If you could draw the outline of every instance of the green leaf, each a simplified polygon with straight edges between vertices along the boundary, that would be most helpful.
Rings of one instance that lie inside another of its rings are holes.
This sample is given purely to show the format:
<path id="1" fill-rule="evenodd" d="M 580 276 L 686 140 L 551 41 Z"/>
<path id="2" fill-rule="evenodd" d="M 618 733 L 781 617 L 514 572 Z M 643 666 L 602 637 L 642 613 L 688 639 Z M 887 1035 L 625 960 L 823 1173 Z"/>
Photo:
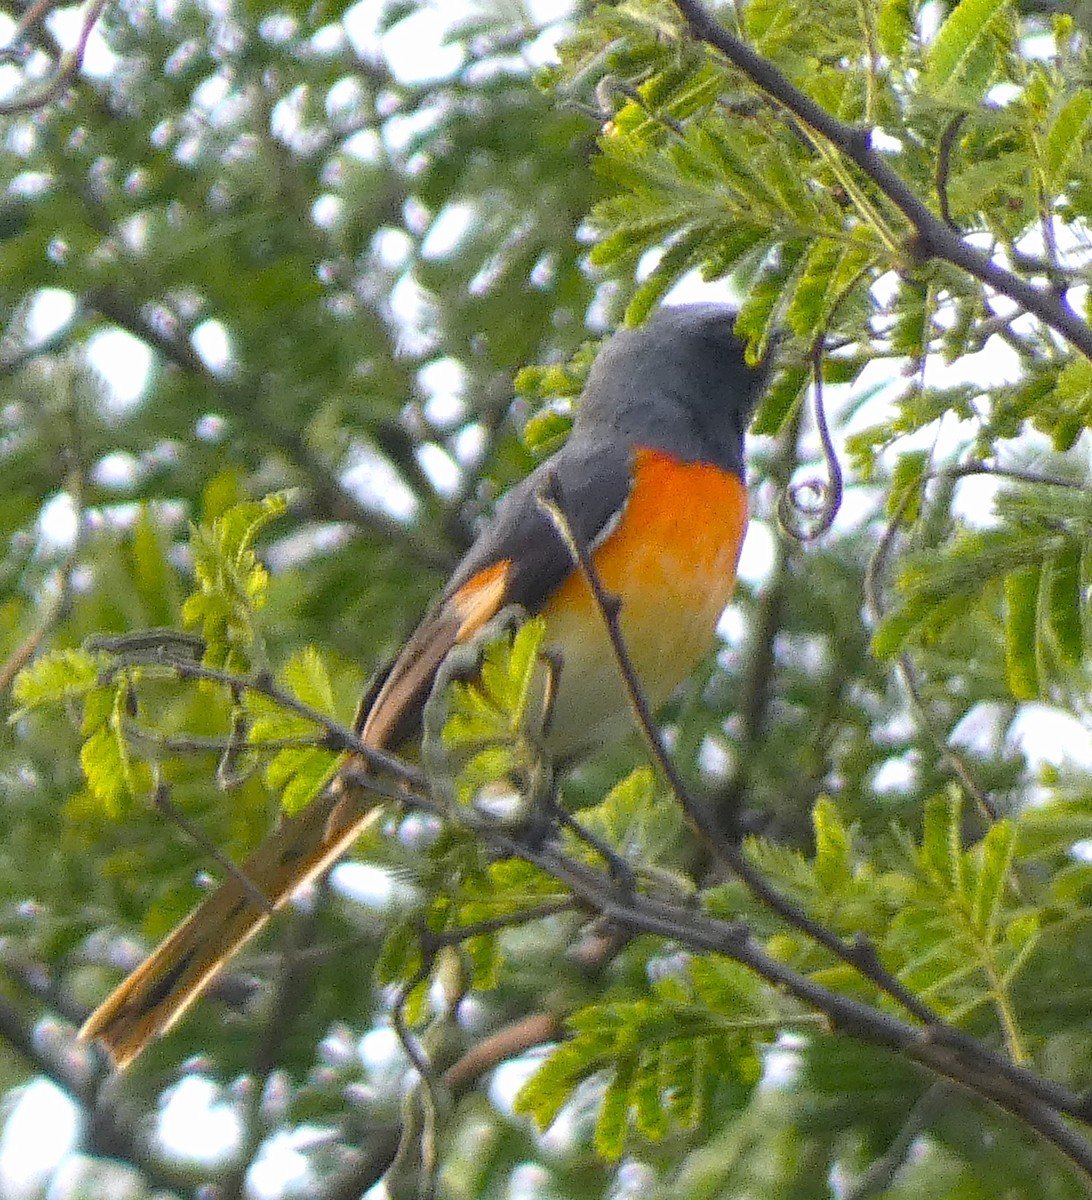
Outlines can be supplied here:
<path id="1" fill-rule="evenodd" d="M 280 794 L 282 808 L 288 816 L 295 815 L 313 801 L 329 782 L 336 770 L 339 756 L 331 751 L 302 748 L 284 748 L 277 752 L 266 769 L 266 780 L 269 787 Z"/>
<path id="2" fill-rule="evenodd" d="M 758 409 L 752 424 L 752 430 L 756 435 L 775 436 L 779 433 L 788 417 L 805 392 L 811 377 L 811 372 L 804 366 L 790 366 L 778 372 L 774 381 L 760 401 Z"/>
<path id="3" fill-rule="evenodd" d="M 308 646 L 294 655 L 280 671 L 280 682 L 295 698 L 327 716 L 334 716 L 336 706 L 326 666 L 316 647 Z"/>
<path id="4" fill-rule="evenodd" d="M 926 450 L 905 452 L 899 456 L 896 462 L 886 505 L 888 516 L 899 514 L 908 525 L 916 522 L 920 513 L 922 488 L 929 469 L 930 456 Z"/>
<path id="5" fill-rule="evenodd" d="M 1037 648 L 1038 638 L 1037 618 L 1039 591 L 1042 573 L 1040 567 L 1034 566 L 1007 574 L 1004 583 L 1005 607 L 1005 658 L 1007 679 L 1012 696 L 1020 700 L 1030 700 L 1038 697 L 1040 689 Z"/>
<path id="6" fill-rule="evenodd" d="M 121 816 L 122 801 L 128 794 L 126 764 L 121 743 L 109 726 L 103 724 L 83 744 L 80 754 L 80 763 L 91 793 L 100 804 L 108 817 L 115 820 Z"/>
<path id="7" fill-rule="evenodd" d="M 961 0 L 944 21 L 928 53 L 926 84 L 931 91 L 940 91 L 956 80 L 987 31 L 991 22 L 1010 0 Z"/>
<path id="8" fill-rule="evenodd" d="M 1092 839 L 1092 796 L 1083 796 L 1070 799 L 1052 798 L 1046 803 L 1029 807 L 1021 811 L 1018 824 L 1019 853 L 1022 858 L 1043 858 L 1060 854 L 1067 855 L 1076 843 Z"/>
<path id="9" fill-rule="evenodd" d="M 546 457 L 558 449 L 567 438 L 572 426 L 572 417 L 556 412 L 551 409 L 544 409 L 528 420 L 522 431 L 522 440 L 528 451 L 537 457 Z"/>
<path id="10" fill-rule="evenodd" d="M 881 0 L 877 17 L 877 33 L 880 46 L 884 54 L 896 61 L 902 58 L 913 31 L 913 19 L 909 0 Z"/>
<path id="11" fill-rule="evenodd" d="M 1072 540 L 1066 542 L 1048 564 L 1049 593 L 1049 625 L 1060 660 L 1067 666 L 1073 667 L 1079 665 L 1084 655 L 1083 605 L 1083 589 L 1081 577 L 1082 547 L 1078 541 Z"/>
<path id="12" fill-rule="evenodd" d="M 609 1163 L 619 1161 L 625 1147 L 628 1114 L 635 1071 L 635 1065 L 631 1059 L 621 1059 L 614 1071 L 603 1096 L 595 1126 L 594 1139 L 596 1149 L 600 1156 Z"/>
<path id="13" fill-rule="evenodd" d="M 964 889 L 962 846 L 962 793 L 954 787 L 944 793 L 931 797 L 927 803 L 924 818 L 922 850 L 923 861 L 937 883 L 954 894 L 962 896 Z"/>
<path id="14" fill-rule="evenodd" d="M 280 795 L 282 807 L 290 815 L 297 813 L 314 799 L 326 785 L 336 770 L 340 755 L 318 745 L 322 732 L 313 721 L 267 697 L 255 696 L 251 701 L 252 718 L 247 734 L 247 744 L 257 747 L 267 743 L 289 740 L 311 741 L 317 744 L 283 747 L 277 750 L 267 765 L 265 775 L 268 786 Z M 284 690 L 322 715 L 335 717 L 335 702 L 324 662 L 314 647 L 306 647 L 294 655 L 279 673 L 278 681 Z"/>
<path id="15" fill-rule="evenodd" d="M 852 878 L 853 860 L 852 849 L 848 833 L 833 802 L 825 796 L 816 801 L 813 811 L 813 823 L 816 848 L 815 869 L 816 877 L 820 885 L 828 894 L 835 895 L 843 891 Z"/>
<path id="16" fill-rule="evenodd" d="M 547 1128 L 570 1098 L 581 1080 L 599 1069 L 601 1062 L 598 1054 L 589 1060 L 588 1048 L 583 1039 L 575 1039 L 557 1047 L 544 1061 L 518 1092 L 513 1103 L 513 1109 L 518 1114 L 530 1116 L 541 1131 Z"/>
<path id="17" fill-rule="evenodd" d="M 1003 820 L 993 823 L 977 849 L 977 881 L 972 894 L 973 918 L 976 927 L 989 941 L 994 938 L 1017 842 L 1017 827 L 1012 821 Z"/>
<path id="18" fill-rule="evenodd" d="M 111 699 L 109 716 L 92 731 L 81 749 L 80 762 L 92 796 L 98 801 L 107 817 L 115 821 L 123 815 L 123 801 L 133 796 L 150 793 L 152 786 L 152 772 L 146 763 L 131 759 L 123 734 L 125 714 L 128 701 L 128 684 L 123 680 L 109 692 Z"/>
<path id="19" fill-rule="evenodd" d="M 253 549 L 257 537 L 268 524 L 287 510 L 286 497 L 278 492 L 259 501 L 236 504 L 211 522 L 194 527 L 191 534 L 195 578 L 199 588 L 183 602 L 183 621 L 188 627 L 200 626 L 207 646 L 205 661 L 212 665 L 244 670 L 249 664 L 258 635 L 256 615 L 265 603 L 269 577 Z"/>
<path id="20" fill-rule="evenodd" d="M 13 685 L 13 696 L 18 708 L 11 719 L 19 719 L 27 712 L 40 706 L 60 703 L 83 697 L 98 685 L 101 674 L 109 662 L 109 657 L 82 649 L 68 649 L 45 654 L 18 673 Z"/>
<path id="21" fill-rule="evenodd" d="M 816 239 L 801 266 L 795 289 L 785 311 L 784 321 L 805 343 L 811 343 L 830 316 L 836 304 L 845 300 L 848 289 L 864 279 L 867 268 L 874 258 L 874 250 L 868 244 L 848 245 L 841 241 Z"/>
<path id="22" fill-rule="evenodd" d="M 677 848 L 684 823 L 681 807 L 664 799 L 659 793 L 655 774 L 649 767 L 636 769 L 614 786 L 601 803 L 581 812 L 581 822 L 591 832 L 603 839 L 625 858 L 640 865 L 653 866 Z"/>
<path id="23" fill-rule="evenodd" d="M 1048 187 L 1056 188 L 1065 187 L 1067 169 L 1071 160 L 1082 151 L 1089 119 L 1092 114 L 1092 90 L 1084 88 L 1072 96 L 1057 114 L 1047 134 L 1044 155 Z"/>

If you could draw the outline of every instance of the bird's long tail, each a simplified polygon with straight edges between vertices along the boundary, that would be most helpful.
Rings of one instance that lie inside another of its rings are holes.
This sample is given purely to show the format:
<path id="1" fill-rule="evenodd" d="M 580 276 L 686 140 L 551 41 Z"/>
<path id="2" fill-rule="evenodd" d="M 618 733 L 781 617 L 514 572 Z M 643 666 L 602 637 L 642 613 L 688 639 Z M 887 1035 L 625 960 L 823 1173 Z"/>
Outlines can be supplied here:
<path id="1" fill-rule="evenodd" d="M 264 926 L 270 915 L 306 884 L 335 862 L 380 813 L 379 797 L 339 776 L 329 791 L 296 816 L 289 818 L 239 867 L 239 876 L 230 876 L 131 973 L 92 1014 L 80 1030 L 81 1040 L 99 1040 L 120 1069 L 133 1060 L 150 1041 L 167 1030 L 181 1017 L 224 963 Z"/>

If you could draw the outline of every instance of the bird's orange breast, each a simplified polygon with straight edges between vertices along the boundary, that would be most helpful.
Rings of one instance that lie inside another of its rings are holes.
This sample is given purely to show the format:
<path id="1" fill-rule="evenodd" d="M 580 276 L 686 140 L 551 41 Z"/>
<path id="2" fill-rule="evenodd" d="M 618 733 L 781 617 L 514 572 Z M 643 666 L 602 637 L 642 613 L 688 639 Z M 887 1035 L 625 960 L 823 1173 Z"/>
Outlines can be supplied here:
<path id="1" fill-rule="evenodd" d="M 619 521 L 594 551 L 593 558 L 606 589 L 621 600 L 621 627 L 626 645 L 650 703 L 658 707 L 696 665 L 712 643 L 716 624 L 734 588 L 736 567 L 747 522 L 746 491 L 741 479 L 708 463 L 685 463 L 661 452 L 639 448 L 634 461 L 634 483 Z M 562 656 L 563 667 L 549 741 L 554 752 L 566 756 L 625 733 L 633 721 L 601 617 L 582 577 L 575 571 L 542 610 L 547 620 L 547 643 Z"/>

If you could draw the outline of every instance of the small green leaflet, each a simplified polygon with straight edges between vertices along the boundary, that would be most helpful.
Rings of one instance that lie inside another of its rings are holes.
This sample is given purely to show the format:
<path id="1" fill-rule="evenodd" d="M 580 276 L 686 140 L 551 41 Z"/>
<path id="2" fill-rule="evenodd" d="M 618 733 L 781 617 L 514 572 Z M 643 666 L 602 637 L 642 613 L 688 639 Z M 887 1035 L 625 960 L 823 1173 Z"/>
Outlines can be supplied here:
<path id="1" fill-rule="evenodd" d="M 956 80 L 987 30 L 994 17 L 1005 8 L 1009 0 L 962 0 L 945 19 L 929 51 L 926 83 L 931 91 L 940 91 Z"/>
<path id="2" fill-rule="evenodd" d="M 98 685 L 101 673 L 109 666 L 109 657 L 82 649 L 66 649 L 44 655 L 32 663 L 18 674 L 13 685 L 13 696 L 18 707 L 11 719 L 17 720 L 33 709 L 44 705 L 60 703 L 83 697 Z"/>
<path id="3" fill-rule="evenodd" d="M 280 794 L 282 807 L 290 815 L 297 813 L 314 799 L 329 780 L 336 767 L 338 755 L 313 743 L 321 739 L 321 730 L 304 716 L 260 696 L 252 701 L 253 720 L 246 740 L 252 746 L 298 739 L 303 745 L 278 748 L 266 767 L 266 781 L 269 787 Z M 280 684 L 297 699 L 324 715 L 334 716 L 335 703 L 326 668 L 317 651 L 310 646 L 295 654 L 278 675 Z"/>

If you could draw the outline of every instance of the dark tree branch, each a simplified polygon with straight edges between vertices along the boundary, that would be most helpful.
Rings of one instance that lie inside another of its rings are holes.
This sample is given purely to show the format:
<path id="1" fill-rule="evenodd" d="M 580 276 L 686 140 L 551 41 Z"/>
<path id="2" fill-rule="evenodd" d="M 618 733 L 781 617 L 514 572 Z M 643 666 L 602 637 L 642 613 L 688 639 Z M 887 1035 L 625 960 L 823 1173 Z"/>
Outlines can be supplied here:
<path id="1" fill-rule="evenodd" d="M 363 744 L 358 733 L 302 701 L 280 686 L 268 675 L 245 677 L 182 657 L 168 656 L 152 646 L 126 653 L 119 639 L 112 639 L 119 659 L 104 672 L 107 681 L 137 664 L 150 668 L 158 668 L 184 679 L 202 680 L 217 683 L 233 691 L 254 693 L 263 696 L 283 708 L 315 724 L 323 733 L 321 744 L 332 750 L 348 752 L 367 761 L 372 767 L 390 774 L 408 785 L 427 791 L 428 781 L 424 774 L 394 755 Z M 363 785 L 378 790 L 377 783 L 369 775 Z M 259 749 L 262 743 L 255 743 L 253 749 Z"/>
<path id="2" fill-rule="evenodd" d="M 911 655 L 904 651 L 898 658 L 896 666 L 917 718 L 942 759 L 988 821 L 997 821 L 1002 814 L 993 798 L 983 791 L 963 757 L 934 726 L 923 698 L 919 677 Z M 919 493 L 913 488 L 908 488 L 892 513 L 867 566 L 864 582 L 865 603 L 873 626 L 877 626 L 883 618 L 884 606 L 881 591 L 883 574 L 911 500 Z M 1067 488 L 1082 488 L 1081 484 L 1065 477 L 1019 468 L 1002 467 L 975 458 L 963 463 L 932 472 L 921 480 L 921 486 L 936 481 L 951 484 L 963 478 L 985 475 L 1027 484 Z"/>
<path id="3" fill-rule="evenodd" d="M 1061 1150 L 1088 1178 L 1092 1180 L 1092 1145 L 1062 1119 L 1067 1116 L 1092 1124 L 1092 1113 L 1083 1099 L 1065 1088 L 1003 1058 L 978 1040 L 946 1026 L 918 1027 L 851 997 L 836 993 L 772 957 L 754 940 L 746 923 L 722 921 L 685 906 L 628 891 L 620 892 L 612 879 L 569 858 L 555 848 L 532 845 L 497 831 L 487 836 L 498 847 L 527 860 L 565 884 L 584 903 L 630 933 L 661 936 L 691 950 L 726 955 L 829 1019 L 832 1029 L 898 1053 L 1012 1113 Z"/>
<path id="4" fill-rule="evenodd" d="M 674 909 L 680 925 L 688 925 L 687 910 L 609 883 L 608 894 L 594 884 L 584 868 L 550 847 L 532 847 L 496 834 L 492 838 L 562 881 L 599 912 L 632 932 L 659 933 L 691 948 L 723 953 L 827 1016 L 834 1028 L 905 1053 L 909 1058 L 983 1096 L 1024 1120 L 1092 1178 L 1092 1146 L 1062 1119 L 1063 1114 L 1092 1123 L 1092 1114 L 1080 1097 L 997 1054 L 981 1042 L 950 1026 L 882 965 L 872 944 L 862 939 L 850 945 L 777 892 L 749 863 L 738 844 L 719 839 L 702 809 L 685 786 L 662 741 L 624 643 L 619 624 L 620 602 L 605 591 L 587 548 L 575 537 L 557 477 L 548 475 L 540 501 L 563 535 L 605 622 L 623 682 L 649 750 L 682 807 L 711 846 L 763 904 L 852 967 L 926 1025 L 918 1028 L 825 988 L 774 959 L 754 941 L 745 923 L 716 922 L 718 945 L 713 946 L 706 917 L 694 913 L 690 929 L 672 929 L 668 911 Z"/>
<path id="5" fill-rule="evenodd" d="M 721 26 L 697 0 L 672 0 L 695 38 L 718 51 L 765 93 L 806 126 L 820 135 L 858 167 L 905 218 L 915 233 L 906 250 L 919 261 L 938 259 L 948 262 L 1016 302 L 1092 360 L 1092 329 L 1067 305 L 1053 288 L 1042 289 L 1012 273 L 966 241 L 930 209 L 910 186 L 872 146 L 872 131 L 867 127 L 849 124 L 834 117 L 737 36 Z"/>
<path id="6" fill-rule="evenodd" d="M 440 1082 L 447 1094 L 455 1100 L 465 1095 L 490 1071 L 511 1059 L 562 1037 L 565 1031 L 561 1019 L 549 1013 L 535 1013 L 518 1019 L 475 1044 L 440 1076 Z M 367 1149 L 358 1153 L 350 1163 L 320 1191 L 320 1200 L 356 1200 L 382 1179 L 394 1160 L 402 1135 L 401 1126 L 391 1126 L 376 1133 Z"/>
<path id="7" fill-rule="evenodd" d="M 873 1162 L 869 1168 L 845 1195 L 844 1200 L 873 1200 L 888 1190 L 906 1162 L 917 1138 L 949 1099 L 951 1090 L 948 1085 L 938 1082 L 931 1085 L 922 1095 L 910 1111 L 903 1125 L 882 1155 Z"/>
<path id="8" fill-rule="evenodd" d="M 265 1137 L 262 1120 L 262 1104 L 267 1083 L 279 1066 L 285 1041 L 289 1037 L 297 1017 L 307 1006 L 316 976 L 306 965 L 305 950 L 315 934 L 326 889 L 321 887 L 315 904 L 295 910 L 274 983 L 272 1005 L 251 1058 L 249 1088 L 241 1116 L 244 1122 L 244 1140 L 236 1162 L 214 1189 L 215 1200 L 245 1200 L 247 1175 L 261 1148 Z"/>

